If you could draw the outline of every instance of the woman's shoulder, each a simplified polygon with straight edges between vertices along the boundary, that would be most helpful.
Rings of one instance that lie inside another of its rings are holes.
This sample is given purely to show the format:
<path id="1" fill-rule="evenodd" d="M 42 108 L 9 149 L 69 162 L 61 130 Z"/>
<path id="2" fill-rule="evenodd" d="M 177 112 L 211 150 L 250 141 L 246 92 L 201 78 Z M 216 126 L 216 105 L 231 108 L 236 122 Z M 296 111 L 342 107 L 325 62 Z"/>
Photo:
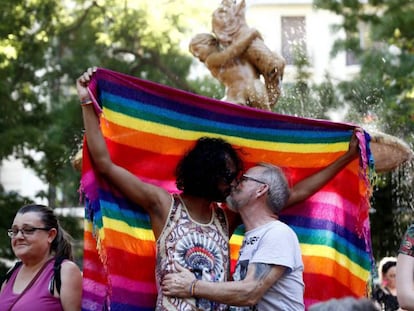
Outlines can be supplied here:
<path id="1" fill-rule="evenodd" d="M 65 284 L 71 284 L 75 285 L 75 284 L 79 285 L 81 283 L 82 279 L 82 274 L 80 269 L 76 263 L 70 260 L 64 260 L 61 265 L 61 274 L 62 286 L 65 282 Z"/>
<path id="2" fill-rule="evenodd" d="M 66 259 L 62 262 L 61 267 L 62 274 L 64 272 L 80 272 L 80 269 L 78 265 L 74 262 L 70 260 Z"/>

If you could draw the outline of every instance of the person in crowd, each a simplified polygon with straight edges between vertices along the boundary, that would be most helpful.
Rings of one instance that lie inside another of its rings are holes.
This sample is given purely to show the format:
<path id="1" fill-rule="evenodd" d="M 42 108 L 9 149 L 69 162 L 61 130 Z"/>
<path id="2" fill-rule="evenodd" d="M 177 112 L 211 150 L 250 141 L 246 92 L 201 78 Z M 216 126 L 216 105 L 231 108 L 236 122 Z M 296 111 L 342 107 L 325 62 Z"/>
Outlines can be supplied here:
<path id="1" fill-rule="evenodd" d="M 403 310 L 410 311 L 414 311 L 414 224 L 412 224 L 407 230 L 402 240 L 401 244 L 397 258 L 396 275 L 397 298 L 400 306 Z"/>
<path id="2" fill-rule="evenodd" d="M 399 309 L 399 306 L 397 298 L 396 279 L 396 258 L 392 257 L 385 257 L 380 261 L 379 266 L 379 285 L 373 290 L 372 298 L 381 306 L 381 310 L 388 311 L 394 311 Z"/>
<path id="3" fill-rule="evenodd" d="M 233 277 L 234 281 L 229 282 L 215 283 L 196 278 L 193 273 L 177 265 L 178 273 L 170 273 L 165 276 L 162 283 L 162 288 L 165 295 L 177 296 L 183 298 L 196 297 L 226 303 L 232 306 L 229 310 L 270 310 L 297 311 L 304 310 L 304 298 L 303 265 L 298 238 L 290 227 L 278 220 L 278 214 L 284 207 L 290 196 L 288 184 L 282 170 L 274 165 L 261 163 L 249 169 L 240 179 L 239 182 L 230 195 L 227 202 L 229 208 L 240 214 L 246 230 Z"/>
<path id="4" fill-rule="evenodd" d="M 243 170 L 243 165 L 239 152 L 227 142 L 219 138 L 201 137 L 179 162 L 176 169 L 176 181 L 177 189 L 181 190 L 181 194 L 170 194 L 164 189 L 143 181 L 132 173 L 112 162 L 103 136 L 100 129 L 99 120 L 92 105 L 87 86 L 97 68 L 90 68 L 77 79 L 77 89 L 82 108 L 83 118 L 88 149 L 97 172 L 101 174 L 122 192 L 125 197 L 142 207 L 149 215 L 152 228 L 156 241 L 157 252 L 156 278 L 158 293 L 156 306 L 157 310 L 186 310 L 196 308 L 197 301 L 193 299 L 178 299 L 163 295 L 160 284 L 166 273 L 175 271 L 174 261 L 191 270 L 195 273 L 216 282 L 227 281 L 229 268 L 229 238 L 241 221 L 237 214 L 217 203 L 225 201 Z M 287 206 L 300 202 L 318 190 L 358 155 L 358 141 L 355 135 L 351 139 L 348 151 L 327 167 L 298 183 L 293 187 L 287 202 Z M 227 305 L 212 302 L 203 310 L 225 310 Z"/>
<path id="5" fill-rule="evenodd" d="M 382 310 L 373 303 L 370 299 L 366 298 L 359 298 L 359 299 L 352 297 L 347 297 L 340 299 L 331 299 L 327 301 L 317 303 L 309 307 L 308 311 L 378 311 Z"/>
<path id="6" fill-rule="evenodd" d="M 70 242 L 70 237 L 60 225 L 52 209 L 42 205 L 31 204 L 23 206 L 18 210 L 11 227 L 8 231 L 13 251 L 19 261 L 9 273 L 1 286 L 0 297 L 0 311 L 24 311 L 31 310 L 54 311 L 79 311 L 81 307 L 82 287 L 82 276 L 79 268 L 73 261 L 72 250 Z"/>

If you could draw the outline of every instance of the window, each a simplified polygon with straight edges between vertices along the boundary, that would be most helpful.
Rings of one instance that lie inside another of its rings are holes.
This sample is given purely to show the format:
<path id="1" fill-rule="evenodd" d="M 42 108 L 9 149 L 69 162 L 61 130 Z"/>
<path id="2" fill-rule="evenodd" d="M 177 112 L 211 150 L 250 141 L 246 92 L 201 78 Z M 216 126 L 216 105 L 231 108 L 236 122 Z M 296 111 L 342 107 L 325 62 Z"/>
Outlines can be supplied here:
<path id="1" fill-rule="evenodd" d="M 359 62 L 353 51 L 347 50 L 346 53 L 346 66 L 358 65 L 359 63 Z"/>
<path id="2" fill-rule="evenodd" d="M 351 49 L 347 49 L 346 52 L 346 66 L 358 65 L 358 60 L 355 54 Z M 347 40 L 351 40 L 352 36 L 350 34 L 346 33 L 346 38 Z M 360 44 L 361 46 L 362 41 L 360 40 L 361 41 Z"/>
<path id="3" fill-rule="evenodd" d="M 285 59 L 287 64 L 292 65 L 297 55 L 306 55 L 306 32 L 305 17 L 301 16 L 290 16 L 288 17 L 282 17 L 281 23 L 282 25 L 282 54 Z"/>
<path id="4" fill-rule="evenodd" d="M 354 35 L 354 38 L 359 41 L 359 48 L 363 50 L 369 47 L 370 47 L 374 46 L 369 37 L 369 28 L 367 24 L 365 23 L 358 23 L 358 34 Z M 358 65 L 359 61 L 355 54 L 352 50 L 346 50 L 346 64 L 347 66 Z M 347 40 L 351 39 L 352 37 L 351 35 L 347 33 L 346 36 Z"/>

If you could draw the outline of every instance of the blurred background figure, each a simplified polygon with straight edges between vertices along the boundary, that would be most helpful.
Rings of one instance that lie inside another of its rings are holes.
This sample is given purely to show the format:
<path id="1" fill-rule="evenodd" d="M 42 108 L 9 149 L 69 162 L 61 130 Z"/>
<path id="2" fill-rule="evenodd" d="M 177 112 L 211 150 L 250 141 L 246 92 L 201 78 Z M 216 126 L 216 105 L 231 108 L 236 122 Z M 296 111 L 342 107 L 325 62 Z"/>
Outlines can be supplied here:
<path id="1" fill-rule="evenodd" d="M 366 298 L 358 299 L 351 297 L 347 297 L 342 299 L 331 299 L 325 302 L 321 302 L 313 305 L 307 310 L 311 311 L 380 311 L 381 309 L 375 305 L 372 301 Z"/>
<path id="2" fill-rule="evenodd" d="M 402 240 L 397 259 L 397 275 L 396 279 L 398 294 L 398 300 L 401 307 L 408 311 L 414 311 L 414 224 L 412 224 L 407 230 Z"/>
<path id="3" fill-rule="evenodd" d="M 396 277 L 396 266 L 397 262 L 395 257 L 384 257 L 380 262 L 378 267 L 379 283 L 374 290 L 372 294 L 373 300 L 380 306 L 381 310 L 388 311 L 392 311 L 399 310 L 399 306 L 397 298 Z"/>
<path id="4" fill-rule="evenodd" d="M 1 286 L 0 297 L 0 311 L 20 311 L 31 310 L 54 311 L 77 311 L 81 309 L 82 286 L 82 277 L 79 267 L 73 262 L 72 249 L 69 235 L 61 228 L 53 210 L 45 206 L 32 204 L 24 206 L 18 210 L 11 227 L 7 233 L 11 240 L 11 244 L 14 254 L 19 260 L 16 264 L 7 274 Z"/>

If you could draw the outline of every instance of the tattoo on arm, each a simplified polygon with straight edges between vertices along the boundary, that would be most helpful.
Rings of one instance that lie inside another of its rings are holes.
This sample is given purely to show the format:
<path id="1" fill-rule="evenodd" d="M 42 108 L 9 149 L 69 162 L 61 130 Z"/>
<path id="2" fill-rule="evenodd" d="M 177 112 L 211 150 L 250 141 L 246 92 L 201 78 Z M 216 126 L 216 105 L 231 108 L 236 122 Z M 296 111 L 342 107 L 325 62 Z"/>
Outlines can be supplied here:
<path id="1" fill-rule="evenodd" d="M 257 280 L 263 280 L 270 271 L 272 268 L 272 266 L 268 264 L 262 263 L 254 263 L 255 269 L 254 278 Z"/>

